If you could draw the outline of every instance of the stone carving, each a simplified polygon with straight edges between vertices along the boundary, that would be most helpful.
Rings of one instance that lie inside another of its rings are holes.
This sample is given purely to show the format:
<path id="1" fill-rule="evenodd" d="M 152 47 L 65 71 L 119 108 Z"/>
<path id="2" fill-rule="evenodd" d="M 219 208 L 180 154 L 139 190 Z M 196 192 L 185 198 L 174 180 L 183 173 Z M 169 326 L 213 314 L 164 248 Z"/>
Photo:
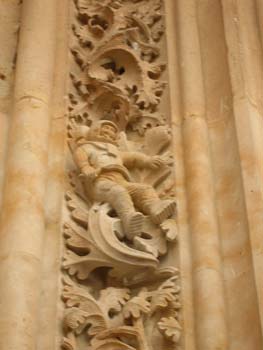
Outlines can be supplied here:
<path id="1" fill-rule="evenodd" d="M 173 276 L 163 281 L 155 281 L 154 285 L 147 286 L 142 288 L 138 287 L 136 292 L 132 292 L 130 288 L 122 288 L 110 287 L 100 290 L 100 294 L 94 297 L 87 287 L 80 286 L 68 279 L 64 280 L 63 298 L 66 304 L 66 310 L 64 320 L 64 328 L 66 335 L 63 341 L 63 349 L 74 350 L 81 348 L 81 344 L 82 340 L 80 335 L 86 335 L 85 343 L 88 344 L 88 349 L 99 350 L 109 349 L 146 350 L 150 350 L 159 349 L 161 345 L 166 349 L 173 349 L 180 339 L 181 327 L 178 321 L 178 311 L 181 307 L 178 295 L 180 290 L 176 283 L 178 276 L 175 270 Z"/>
<path id="2" fill-rule="evenodd" d="M 99 119 L 109 119 L 117 123 L 123 131 L 128 123 L 134 129 L 143 134 L 147 128 L 160 125 L 165 125 L 165 118 L 157 111 L 165 84 L 159 79 L 165 67 L 164 63 L 156 63 L 160 53 L 158 43 L 163 33 L 162 23 L 161 4 L 159 0 L 125 1 L 102 1 L 98 0 L 86 1 L 79 1 L 75 1 L 76 20 L 73 27 L 75 41 L 71 50 L 75 59 L 76 64 L 70 75 L 73 88 L 70 97 L 70 118 L 87 121 L 91 121 Z"/>
<path id="3" fill-rule="evenodd" d="M 175 207 L 175 201 L 172 199 L 161 200 L 151 185 L 133 182 L 128 169 L 132 168 L 147 169 L 158 169 L 165 166 L 165 162 L 160 156 L 148 156 L 139 152 L 122 152 L 116 147 L 118 132 L 118 128 L 113 122 L 101 120 L 92 126 L 85 136 L 80 131 L 77 140 L 80 143 L 74 153 L 74 159 L 81 172 L 85 185 L 85 189 L 88 196 L 96 201 L 109 203 L 121 219 L 126 237 L 131 240 L 142 232 L 143 223 L 144 217 L 142 213 L 149 215 L 153 223 L 157 224 L 161 224 L 169 217 L 173 215 Z M 136 211 L 135 206 L 141 211 Z"/>
<path id="4" fill-rule="evenodd" d="M 171 151 L 171 134 L 165 118 L 161 116 L 160 107 L 161 97 L 165 84 L 160 78 L 165 66 L 160 60 L 160 51 L 163 33 L 162 4 L 160 0 L 75 0 L 73 8 L 73 43 L 71 49 L 73 59 L 70 73 L 69 114 L 68 132 L 71 155 L 69 162 L 69 188 L 66 197 L 68 219 L 64 225 L 65 249 L 63 261 L 63 298 L 65 305 L 63 349 L 72 350 L 92 349 L 99 350 L 134 350 L 179 349 L 181 333 L 178 270 L 167 263 L 170 249 L 177 242 L 177 230 L 175 218 L 174 167 Z"/>

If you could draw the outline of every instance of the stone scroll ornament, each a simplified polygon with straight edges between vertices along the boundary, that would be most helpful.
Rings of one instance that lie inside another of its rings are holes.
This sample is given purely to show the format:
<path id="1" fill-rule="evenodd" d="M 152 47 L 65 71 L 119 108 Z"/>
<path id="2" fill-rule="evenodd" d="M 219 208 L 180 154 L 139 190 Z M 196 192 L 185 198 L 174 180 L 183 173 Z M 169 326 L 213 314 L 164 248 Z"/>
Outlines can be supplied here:
<path id="1" fill-rule="evenodd" d="M 173 159 L 171 151 L 171 134 L 165 118 L 160 114 L 160 103 L 165 84 L 160 78 L 166 66 L 160 60 L 160 50 L 163 39 L 162 1 L 155 0 L 75 0 L 72 6 L 73 17 L 72 32 L 73 42 L 71 46 L 72 62 L 70 76 L 68 132 L 68 141 L 70 152 L 68 190 L 66 196 L 66 219 L 64 225 L 63 289 L 62 296 L 65 307 L 63 322 L 64 338 L 61 345 L 64 350 L 134 350 L 180 349 L 181 330 L 179 273 L 177 269 L 167 263 L 170 251 L 175 252 L 177 233 L 175 215 L 176 207 L 174 191 Z"/>

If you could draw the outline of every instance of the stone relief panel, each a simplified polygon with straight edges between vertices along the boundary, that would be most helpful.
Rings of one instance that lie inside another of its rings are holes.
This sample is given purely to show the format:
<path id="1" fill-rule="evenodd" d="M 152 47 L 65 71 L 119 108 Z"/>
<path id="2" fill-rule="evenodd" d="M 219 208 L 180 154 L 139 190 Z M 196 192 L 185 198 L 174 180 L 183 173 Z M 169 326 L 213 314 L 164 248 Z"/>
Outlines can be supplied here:
<path id="1" fill-rule="evenodd" d="M 63 288 L 62 297 L 65 307 L 62 348 L 69 350 L 91 349 L 96 350 L 137 350 L 180 349 L 181 332 L 179 271 L 176 267 L 176 247 L 177 243 L 176 206 L 174 190 L 174 165 L 171 147 L 172 139 L 167 116 L 163 116 L 161 105 L 165 83 L 162 76 L 165 70 L 161 52 L 165 44 L 162 0 L 75 0 L 72 5 L 72 39 L 71 50 L 72 62 L 70 74 L 68 132 L 68 141 L 70 153 L 68 165 L 69 175 L 64 228 Z"/>

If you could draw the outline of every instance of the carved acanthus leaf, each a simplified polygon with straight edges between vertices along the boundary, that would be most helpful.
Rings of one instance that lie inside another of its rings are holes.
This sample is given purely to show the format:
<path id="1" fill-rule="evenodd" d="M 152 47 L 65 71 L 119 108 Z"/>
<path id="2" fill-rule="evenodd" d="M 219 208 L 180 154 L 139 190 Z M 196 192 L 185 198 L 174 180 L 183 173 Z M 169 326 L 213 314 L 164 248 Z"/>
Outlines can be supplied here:
<path id="1" fill-rule="evenodd" d="M 115 232 L 115 226 L 111 219 L 107 214 L 108 210 L 108 206 L 104 206 L 99 213 L 95 208 L 84 214 L 88 216 L 89 228 L 86 229 L 79 225 L 76 225 L 80 220 L 73 215 L 72 217 L 76 223 L 73 222 L 65 224 L 64 233 L 66 240 L 66 247 L 63 266 L 68 272 L 72 276 L 76 275 L 80 280 L 87 279 L 92 271 L 100 267 L 107 267 L 112 269 L 111 274 L 121 279 L 132 274 L 133 271 L 145 271 L 146 268 L 152 268 L 157 265 L 157 261 L 151 253 L 147 252 L 140 252 L 127 246 L 118 239 Z M 69 209 L 75 211 L 75 206 L 72 197 L 67 196 L 70 200 Z"/>
<path id="2" fill-rule="evenodd" d="M 176 286 L 176 276 L 175 276 L 161 283 L 159 287 L 151 287 L 150 290 L 143 288 L 138 291 L 135 295 L 131 297 L 131 290 L 124 288 L 109 287 L 101 291 L 97 299 L 94 298 L 88 288 L 79 286 L 73 281 L 67 278 L 64 279 L 64 284 L 63 297 L 67 306 L 64 319 L 64 325 L 67 335 L 64 340 L 64 349 L 77 349 L 76 344 L 78 335 L 85 332 L 90 336 L 90 343 L 94 349 L 115 349 L 108 346 L 123 346 L 122 349 L 127 349 L 144 350 L 141 346 L 147 342 L 145 333 L 141 326 L 148 323 L 157 322 L 156 326 L 167 339 L 176 343 L 179 341 L 181 328 L 176 318 L 177 314 L 171 314 L 170 303 L 174 302 L 179 290 Z M 133 326 L 126 324 L 132 322 Z M 117 317 L 117 324 L 115 319 Z"/>
<path id="3" fill-rule="evenodd" d="M 149 299 L 150 298 L 149 294 L 146 290 L 142 290 L 139 294 L 128 301 L 124 307 L 123 312 L 125 320 L 131 317 L 135 319 L 139 319 L 142 315 L 147 314 L 150 312 L 151 306 Z"/>
<path id="4" fill-rule="evenodd" d="M 64 327 L 69 331 L 78 334 L 82 333 L 89 324 L 88 332 L 91 336 L 95 336 L 108 328 L 107 320 L 100 306 L 97 302 L 91 295 L 87 289 L 86 291 L 83 287 L 79 287 L 71 281 L 68 283 L 69 279 L 64 279 L 65 285 L 63 291 L 62 296 L 65 301 L 67 308 L 65 312 Z"/>
<path id="5" fill-rule="evenodd" d="M 135 238 L 133 242 L 136 249 L 153 254 L 156 258 L 163 255 L 167 253 L 167 241 L 165 235 L 162 231 L 155 226 L 148 220 L 146 220 L 142 235 Z"/>
<path id="6" fill-rule="evenodd" d="M 151 307 L 152 312 L 157 310 L 160 308 L 170 308 L 174 310 L 179 309 L 181 306 L 179 302 L 179 297 L 180 287 L 176 284 L 177 276 L 174 276 L 162 283 L 160 287 L 152 292 L 152 296 Z"/>
<path id="7" fill-rule="evenodd" d="M 116 314 L 121 312 L 122 308 L 130 298 L 130 290 L 127 288 L 118 289 L 118 288 L 109 287 L 105 289 L 100 291 L 99 303 L 109 317 L 110 317 L 111 313 Z"/>
<path id="8" fill-rule="evenodd" d="M 158 323 L 158 327 L 161 332 L 162 333 L 163 333 L 166 338 L 173 341 L 174 343 L 178 343 L 181 337 L 182 328 L 179 322 L 174 317 L 170 317 L 166 318 L 164 316 Z"/>

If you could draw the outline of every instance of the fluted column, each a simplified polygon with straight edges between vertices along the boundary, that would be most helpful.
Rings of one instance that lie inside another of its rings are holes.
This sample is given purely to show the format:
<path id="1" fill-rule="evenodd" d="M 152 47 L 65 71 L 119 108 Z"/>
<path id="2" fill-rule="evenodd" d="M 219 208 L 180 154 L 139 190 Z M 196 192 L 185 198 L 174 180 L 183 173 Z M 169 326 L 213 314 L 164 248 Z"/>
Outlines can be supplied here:
<path id="1" fill-rule="evenodd" d="M 179 251 L 180 281 L 181 279 L 181 298 L 183 306 L 182 310 L 182 314 L 184 329 L 182 338 L 185 349 L 190 350 L 196 350 L 195 340 L 194 319 L 193 292 L 191 243 L 189 219 L 187 209 L 187 197 L 185 180 L 184 151 L 182 127 L 183 116 L 182 113 L 181 92 L 180 85 L 180 67 L 178 56 L 178 49 L 177 12 L 177 3 L 173 0 L 165 0 L 165 14 L 167 46 L 167 56 L 169 83 L 171 121 L 173 135 L 174 156 L 175 170 L 175 180 L 177 211 L 177 223 L 179 235 L 179 243 L 177 247 Z M 179 253 L 176 250 L 175 256 Z"/>
<path id="2" fill-rule="evenodd" d="M 4 176 L 7 136 L 9 121 L 11 94 L 13 83 L 13 74 L 15 63 L 15 57 L 17 46 L 17 36 L 19 28 L 20 7 L 19 0 L 12 0 L 8 1 L 0 1 L 0 52 L 1 50 L 0 59 L 0 206 L 1 208 L 2 196 L 2 191 Z"/>
<path id="3" fill-rule="evenodd" d="M 178 5 L 178 17 L 177 15 L 179 38 L 179 54 L 181 73 L 181 87 L 184 113 L 183 118 L 184 157 L 186 173 L 186 184 L 188 199 L 189 222 L 191 230 L 192 246 L 194 298 L 196 336 L 197 350 L 228 349 L 228 343 L 222 269 L 217 218 L 216 214 L 212 168 L 210 154 L 210 147 L 206 116 L 206 102 L 203 83 L 202 63 L 200 53 L 199 35 L 198 31 L 195 0 L 179 0 Z"/>
<path id="4" fill-rule="evenodd" d="M 256 0 L 246 1 L 239 1 L 237 0 L 230 2 L 222 0 L 224 15 L 225 30 L 229 56 L 228 55 L 231 76 L 231 80 L 234 97 L 234 112 L 239 152 L 242 177 L 246 208 L 246 216 L 248 225 L 254 271 L 255 282 L 257 290 L 257 301 L 258 309 L 261 322 L 261 332 L 263 332 L 263 300 L 262 296 L 263 284 L 263 246 L 262 242 L 263 218 L 263 166 L 262 157 L 263 141 L 262 137 L 263 127 L 263 63 L 262 36 L 262 3 Z"/>
<path id="5" fill-rule="evenodd" d="M 0 301 L 1 305 L 0 322 L 0 348 L 8 350 L 30 350 L 35 349 L 36 343 L 38 318 L 39 314 L 38 302 L 40 293 L 42 246 L 45 226 L 44 201 L 46 182 L 47 161 L 50 125 L 50 101 L 52 93 L 55 46 L 55 30 L 56 0 L 23 0 L 21 28 L 20 32 L 15 83 L 14 101 L 12 121 L 9 136 L 9 144 L 7 158 L 6 182 L 4 191 L 0 241 Z"/>
<path id="6" fill-rule="evenodd" d="M 68 24 L 69 8 L 70 2 L 67 3 L 63 0 L 57 0 L 57 14 L 58 12 L 56 38 L 57 42 L 56 53 L 54 81 L 54 91 L 52 99 L 52 117 L 49 150 L 48 179 L 45 199 L 46 207 L 46 228 L 43 246 L 42 290 L 40 304 L 41 311 L 37 350 L 59 350 L 61 339 L 57 335 L 61 328 L 61 310 L 58 306 L 60 298 L 61 272 L 61 266 L 63 238 L 61 231 L 62 210 L 61 209 L 65 192 L 66 178 L 65 164 L 67 144 L 66 142 L 67 130 L 66 126 L 67 120 L 65 117 L 67 104 L 67 100 L 64 98 L 67 92 L 68 75 L 69 69 L 68 56 Z"/>

